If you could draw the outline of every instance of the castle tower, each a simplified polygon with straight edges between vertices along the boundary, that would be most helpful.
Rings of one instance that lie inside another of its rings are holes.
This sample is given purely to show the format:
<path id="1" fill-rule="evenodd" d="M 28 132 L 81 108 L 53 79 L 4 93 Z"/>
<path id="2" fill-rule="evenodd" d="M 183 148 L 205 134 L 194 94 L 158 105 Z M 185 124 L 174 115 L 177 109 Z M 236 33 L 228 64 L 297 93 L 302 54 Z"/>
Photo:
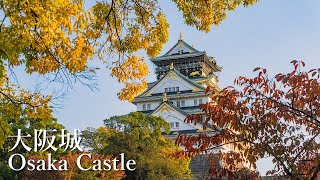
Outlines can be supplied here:
<path id="1" fill-rule="evenodd" d="M 137 106 L 137 111 L 142 112 L 148 115 L 159 116 L 170 123 L 171 129 L 170 135 L 166 135 L 167 138 L 175 139 L 178 134 L 196 135 L 200 133 L 204 133 L 208 135 L 213 135 L 214 133 L 211 129 L 207 128 L 206 130 L 201 129 L 203 124 L 199 123 L 196 125 L 183 122 L 187 116 L 191 114 L 202 114 L 199 104 L 205 103 L 211 101 L 210 96 L 205 93 L 205 88 L 209 86 L 217 91 L 220 91 L 217 83 L 218 79 L 216 73 L 222 71 L 221 67 L 217 65 L 215 58 L 208 56 L 205 51 L 199 51 L 182 40 L 181 35 L 178 41 L 168 52 L 161 56 L 150 59 L 156 67 L 155 72 L 157 76 L 157 80 L 147 84 L 149 85 L 148 89 L 136 97 L 134 99 L 132 103 Z M 205 154 L 201 154 L 192 158 L 189 167 L 195 179 L 204 179 L 208 172 L 210 164 L 209 156 Z M 223 149 L 226 151 L 237 151 L 237 149 L 231 145 L 226 145 L 210 150 L 210 153 L 219 153 L 219 150 Z M 251 165 L 239 165 L 252 169 Z M 221 166 L 223 166 L 223 161 L 220 161 Z"/>
<path id="2" fill-rule="evenodd" d="M 218 83 L 218 77 L 216 76 L 216 72 L 220 72 L 222 68 L 217 65 L 215 58 L 208 56 L 205 51 L 199 51 L 185 42 L 180 35 L 180 37 L 178 41 L 168 52 L 161 56 L 149 59 L 156 65 L 155 72 L 157 76 L 157 80 L 148 84 L 149 88 L 139 95 L 131 102 L 137 106 L 137 111 L 150 115 L 163 117 L 168 123 L 170 123 L 172 134 L 183 133 L 197 133 L 203 131 L 201 123 L 196 125 L 185 123 L 184 120 L 188 114 L 201 114 L 202 112 L 198 104 L 209 102 L 210 98 L 205 92 L 206 87 L 209 86 L 219 91 Z"/>

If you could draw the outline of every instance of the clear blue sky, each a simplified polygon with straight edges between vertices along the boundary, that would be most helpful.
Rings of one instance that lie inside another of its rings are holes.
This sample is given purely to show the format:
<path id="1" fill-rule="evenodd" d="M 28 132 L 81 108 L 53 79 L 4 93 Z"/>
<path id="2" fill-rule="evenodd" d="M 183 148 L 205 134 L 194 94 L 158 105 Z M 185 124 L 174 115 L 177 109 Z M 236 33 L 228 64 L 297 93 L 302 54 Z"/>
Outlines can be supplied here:
<path id="1" fill-rule="evenodd" d="M 179 33 L 182 32 L 184 40 L 199 50 L 206 50 L 208 55 L 216 57 L 218 64 L 223 67 L 223 72 L 220 73 L 220 87 L 232 85 L 233 79 L 240 75 L 251 76 L 253 68 L 260 66 L 265 67 L 272 73 L 285 72 L 290 70 L 289 62 L 294 59 L 305 61 L 308 67 L 320 67 L 320 0 L 314 0 L 303 1 L 299 0 L 262 0 L 254 5 L 247 8 L 239 8 L 234 11 L 227 14 L 227 19 L 218 27 L 213 26 L 211 32 L 207 34 L 198 31 L 193 27 L 186 26 L 181 14 L 173 3 L 168 0 L 161 0 L 160 4 L 167 17 L 170 24 L 169 35 L 169 41 L 164 47 L 162 53 L 165 52 L 175 44 L 179 37 Z M 99 74 L 98 81 L 100 91 L 93 92 L 86 88 L 79 85 L 75 91 L 68 92 L 68 99 L 63 102 L 64 108 L 55 113 L 58 120 L 61 123 L 68 129 L 91 127 L 97 127 L 102 125 L 104 119 L 114 115 L 120 115 L 135 111 L 135 106 L 127 102 L 124 102 L 117 99 L 117 93 L 121 88 L 117 81 L 104 72 Z M 265 171 L 272 166 L 269 160 L 264 160 L 259 163 L 259 169 L 263 175 Z M 148 61 L 151 73 L 148 78 L 149 82 L 155 80 L 153 67 L 150 61 Z M 27 80 L 23 84 L 33 84 L 34 82 Z"/>

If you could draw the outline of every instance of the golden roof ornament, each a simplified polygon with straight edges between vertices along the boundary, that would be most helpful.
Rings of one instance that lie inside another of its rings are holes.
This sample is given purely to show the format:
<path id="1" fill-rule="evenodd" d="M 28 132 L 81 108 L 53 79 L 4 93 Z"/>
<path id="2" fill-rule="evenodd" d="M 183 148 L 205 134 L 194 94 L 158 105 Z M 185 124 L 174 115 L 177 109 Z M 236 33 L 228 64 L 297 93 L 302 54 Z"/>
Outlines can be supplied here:
<path id="1" fill-rule="evenodd" d="M 163 102 L 167 102 L 168 98 L 167 100 L 167 93 L 165 93 L 167 92 L 163 93 Z"/>
<path id="2" fill-rule="evenodd" d="M 174 68 L 174 66 L 173 61 L 170 65 L 170 70 L 173 70 Z"/>
<path id="3" fill-rule="evenodd" d="M 182 40 L 182 33 L 180 32 L 179 40 Z"/>

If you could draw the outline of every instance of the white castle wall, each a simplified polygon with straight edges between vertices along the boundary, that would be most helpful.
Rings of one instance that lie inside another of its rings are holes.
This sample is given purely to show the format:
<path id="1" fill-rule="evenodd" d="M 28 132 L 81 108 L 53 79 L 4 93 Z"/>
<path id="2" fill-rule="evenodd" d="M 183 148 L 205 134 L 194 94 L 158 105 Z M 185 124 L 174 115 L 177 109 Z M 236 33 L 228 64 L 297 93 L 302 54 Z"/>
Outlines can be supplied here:
<path id="1" fill-rule="evenodd" d="M 150 104 L 151 106 L 151 110 L 153 110 L 157 108 L 161 103 L 163 101 L 158 100 L 160 101 L 150 101 L 142 103 L 137 103 L 137 111 L 143 111 L 143 104 Z"/>
<path id="2" fill-rule="evenodd" d="M 181 91 L 192 90 L 193 86 L 189 83 L 177 76 L 173 77 L 167 77 L 153 88 L 154 90 L 150 92 L 153 93 L 161 93 L 165 92 L 165 88 L 175 87 L 179 87 L 179 91 Z"/>
<path id="3" fill-rule="evenodd" d="M 209 97 L 203 96 L 201 97 L 184 98 L 174 99 L 170 99 L 169 97 L 169 101 L 172 101 L 174 106 L 177 106 L 177 101 L 180 101 L 180 107 L 181 105 L 181 101 L 185 101 L 185 106 L 183 107 L 187 107 L 194 106 L 194 100 L 196 99 L 198 102 L 199 105 L 199 99 L 202 99 L 202 103 L 205 103 L 209 101 L 210 99 Z M 162 102 L 161 100 L 157 101 L 150 101 L 141 103 L 137 103 L 137 111 L 143 111 L 143 104 L 150 104 L 151 108 L 150 110 L 153 110 L 157 108 Z"/>

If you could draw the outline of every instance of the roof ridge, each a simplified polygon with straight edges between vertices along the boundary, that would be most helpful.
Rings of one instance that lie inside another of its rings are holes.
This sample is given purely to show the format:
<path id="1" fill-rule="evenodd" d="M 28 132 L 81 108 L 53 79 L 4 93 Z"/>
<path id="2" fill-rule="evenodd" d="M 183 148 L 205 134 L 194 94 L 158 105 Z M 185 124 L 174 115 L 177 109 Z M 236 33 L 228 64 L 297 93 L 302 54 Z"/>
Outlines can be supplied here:
<path id="1" fill-rule="evenodd" d="M 205 54 L 205 51 L 196 51 L 198 52 L 186 53 L 180 54 L 176 54 L 168 56 L 165 55 L 156 57 L 154 58 L 150 58 L 151 61 L 157 61 L 167 59 L 167 60 L 172 59 L 178 59 L 182 58 L 191 57 L 200 56 Z"/>
<path id="2" fill-rule="evenodd" d="M 198 50 L 191 46 L 183 40 L 181 39 L 179 39 L 177 43 L 163 55 L 158 57 L 168 56 L 169 55 L 169 51 L 170 52 L 181 42 L 184 44 L 193 51 L 198 52 L 202 52 Z"/>
<path id="3" fill-rule="evenodd" d="M 167 104 L 168 105 L 174 109 L 185 115 L 187 115 L 189 114 L 185 112 L 179 108 L 175 106 L 171 103 L 167 101 L 163 101 L 160 105 L 159 103 L 159 107 L 158 105 L 152 112 L 149 113 L 151 114 L 160 108 L 163 104 Z"/>

